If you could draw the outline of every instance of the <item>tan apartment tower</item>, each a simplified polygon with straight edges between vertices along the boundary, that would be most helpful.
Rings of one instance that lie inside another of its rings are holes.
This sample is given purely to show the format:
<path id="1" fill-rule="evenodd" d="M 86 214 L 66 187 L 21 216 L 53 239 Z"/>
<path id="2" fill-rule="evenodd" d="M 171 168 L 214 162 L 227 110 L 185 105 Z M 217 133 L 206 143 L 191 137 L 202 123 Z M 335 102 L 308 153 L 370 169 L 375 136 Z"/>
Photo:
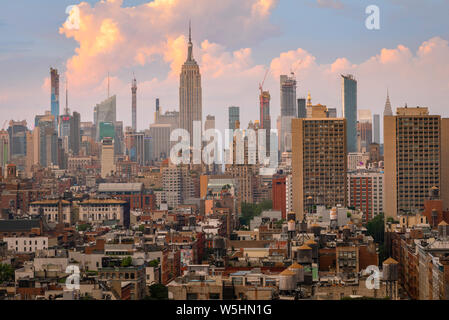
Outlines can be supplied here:
<path id="1" fill-rule="evenodd" d="M 190 145 L 193 145 L 193 121 L 202 121 L 202 93 L 200 69 L 197 63 L 193 57 L 193 45 L 191 39 L 191 29 L 189 25 L 189 33 L 188 54 L 187 59 L 183 65 L 180 76 L 179 98 L 180 112 L 180 128 L 187 130 L 190 134 Z M 202 123 L 200 127 L 202 129 Z"/>
<path id="2" fill-rule="evenodd" d="M 293 207 L 297 220 L 301 221 L 306 213 L 315 205 L 335 206 L 339 204 L 347 206 L 347 181 L 346 176 L 347 172 L 346 123 L 346 118 L 327 118 L 327 107 L 318 104 L 310 114 L 310 118 L 292 119 L 292 165 Z"/>
<path id="3" fill-rule="evenodd" d="M 114 140 L 110 138 L 103 138 L 102 142 L 101 143 L 102 146 L 101 151 L 101 177 L 104 178 L 111 175 L 115 172 L 114 151 Z"/>
<path id="4" fill-rule="evenodd" d="M 443 119 L 438 115 L 430 115 L 427 107 L 406 108 L 397 108 L 397 115 L 384 115 L 384 140 L 385 180 L 385 215 L 393 218 L 400 214 L 419 211 L 423 209 L 424 200 L 428 199 L 431 188 L 435 187 L 440 188 L 444 209 L 449 208 L 449 119 Z"/>

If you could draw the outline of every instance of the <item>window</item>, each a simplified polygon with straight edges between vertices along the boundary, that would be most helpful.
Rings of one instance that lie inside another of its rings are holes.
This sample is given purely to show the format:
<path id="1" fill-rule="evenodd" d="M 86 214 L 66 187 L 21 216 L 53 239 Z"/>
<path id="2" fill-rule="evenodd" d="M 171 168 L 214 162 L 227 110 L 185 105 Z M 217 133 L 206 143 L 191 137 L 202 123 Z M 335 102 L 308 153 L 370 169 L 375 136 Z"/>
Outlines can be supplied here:
<path id="1" fill-rule="evenodd" d="M 209 293 L 209 299 L 212 300 L 219 300 L 220 298 L 220 294 L 218 293 Z"/>
<path id="2" fill-rule="evenodd" d="M 187 293 L 186 301 L 187 300 L 197 300 L 198 298 L 198 294 L 196 293 Z"/>

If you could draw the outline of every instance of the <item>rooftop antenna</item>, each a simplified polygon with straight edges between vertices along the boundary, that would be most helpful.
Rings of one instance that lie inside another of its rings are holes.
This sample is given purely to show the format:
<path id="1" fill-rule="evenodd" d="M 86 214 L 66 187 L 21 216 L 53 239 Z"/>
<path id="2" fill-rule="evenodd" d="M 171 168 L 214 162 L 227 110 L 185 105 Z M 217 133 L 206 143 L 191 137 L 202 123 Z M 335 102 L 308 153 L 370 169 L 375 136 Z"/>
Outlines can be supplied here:
<path id="1" fill-rule="evenodd" d="M 65 111 L 66 115 L 69 115 L 68 100 L 68 80 L 66 76 L 66 104 Z"/>

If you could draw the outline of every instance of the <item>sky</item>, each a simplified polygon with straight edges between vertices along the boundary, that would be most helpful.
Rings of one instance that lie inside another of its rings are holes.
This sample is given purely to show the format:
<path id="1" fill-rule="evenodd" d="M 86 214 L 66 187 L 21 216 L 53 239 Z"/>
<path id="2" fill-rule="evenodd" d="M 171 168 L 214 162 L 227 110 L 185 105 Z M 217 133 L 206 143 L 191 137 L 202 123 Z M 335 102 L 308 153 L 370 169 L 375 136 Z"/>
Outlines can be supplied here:
<path id="1" fill-rule="evenodd" d="M 93 106 L 107 98 L 107 79 L 109 71 L 111 94 L 117 94 L 117 117 L 127 126 L 131 125 L 131 80 L 134 73 L 138 83 L 138 130 L 147 129 L 154 120 L 155 99 L 160 97 L 162 112 L 179 109 L 179 73 L 187 53 L 188 24 L 191 19 L 195 58 L 201 67 L 203 94 L 203 116 L 215 115 L 218 129 L 224 129 L 227 122 L 227 106 L 240 106 L 242 125 L 259 118 L 258 100 L 259 85 L 269 69 L 263 88 L 271 93 L 271 120 L 274 128 L 280 111 L 279 76 L 294 71 L 298 81 L 297 95 L 304 98 L 310 90 L 313 104 L 320 103 L 336 109 L 341 117 L 341 74 L 352 73 L 358 81 L 358 108 L 382 114 L 388 88 L 393 108 L 404 106 L 428 106 L 431 113 L 449 117 L 449 0 L 171 0 L 117 0 L 80 2 L 73 0 L 1 0 L 0 5 L 0 122 L 26 119 L 31 129 L 36 114 L 41 114 L 50 109 L 49 68 L 56 67 L 61 75 L 61 113 L 65 103 L 65 80 L 69 81 L 69 110 L 81 112 L 82 121 L 93 121 Z M 380 10 L 380 30 L 367 30 L 365 8 L 376 4 Z M 67 23 L 66 7 L 77 4 L 80 12 L 80 28 L 74 31 Z"/>

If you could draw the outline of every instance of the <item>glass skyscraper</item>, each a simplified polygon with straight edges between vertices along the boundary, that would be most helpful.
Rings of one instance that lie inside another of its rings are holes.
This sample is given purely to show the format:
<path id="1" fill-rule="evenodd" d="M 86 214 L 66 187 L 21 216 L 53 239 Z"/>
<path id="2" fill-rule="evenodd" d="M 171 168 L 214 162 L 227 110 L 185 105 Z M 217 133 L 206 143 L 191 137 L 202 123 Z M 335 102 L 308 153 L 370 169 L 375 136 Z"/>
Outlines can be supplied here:
<path id="1" fill-rule="evenodd" d="M 55 121 L 55 128 L 57 128 L 57 125 L 59 117 L 60 112 L 59 95 L 59 75 L 57 69 L 50 68 L 51 82 L 51 113 L 54 117 Z"/>
<path id="2" fill-rule="evenodd" d="M 342 110 L 344 118 L 347 120 L 346 136 L 347 144 L 347 152 L 357 152 L 357 82 L 353 75 L 342 75 Z"/>
<path id="3" fill-rule="evenodd" d="M 228 111 L 229 125 L 229 129 L 235 130 L 236 128 L 235 123 L 236 125 L 236 121 L 240 121 L 240 116 L 239 107 L 235 106 L 230 106 Z"/>

